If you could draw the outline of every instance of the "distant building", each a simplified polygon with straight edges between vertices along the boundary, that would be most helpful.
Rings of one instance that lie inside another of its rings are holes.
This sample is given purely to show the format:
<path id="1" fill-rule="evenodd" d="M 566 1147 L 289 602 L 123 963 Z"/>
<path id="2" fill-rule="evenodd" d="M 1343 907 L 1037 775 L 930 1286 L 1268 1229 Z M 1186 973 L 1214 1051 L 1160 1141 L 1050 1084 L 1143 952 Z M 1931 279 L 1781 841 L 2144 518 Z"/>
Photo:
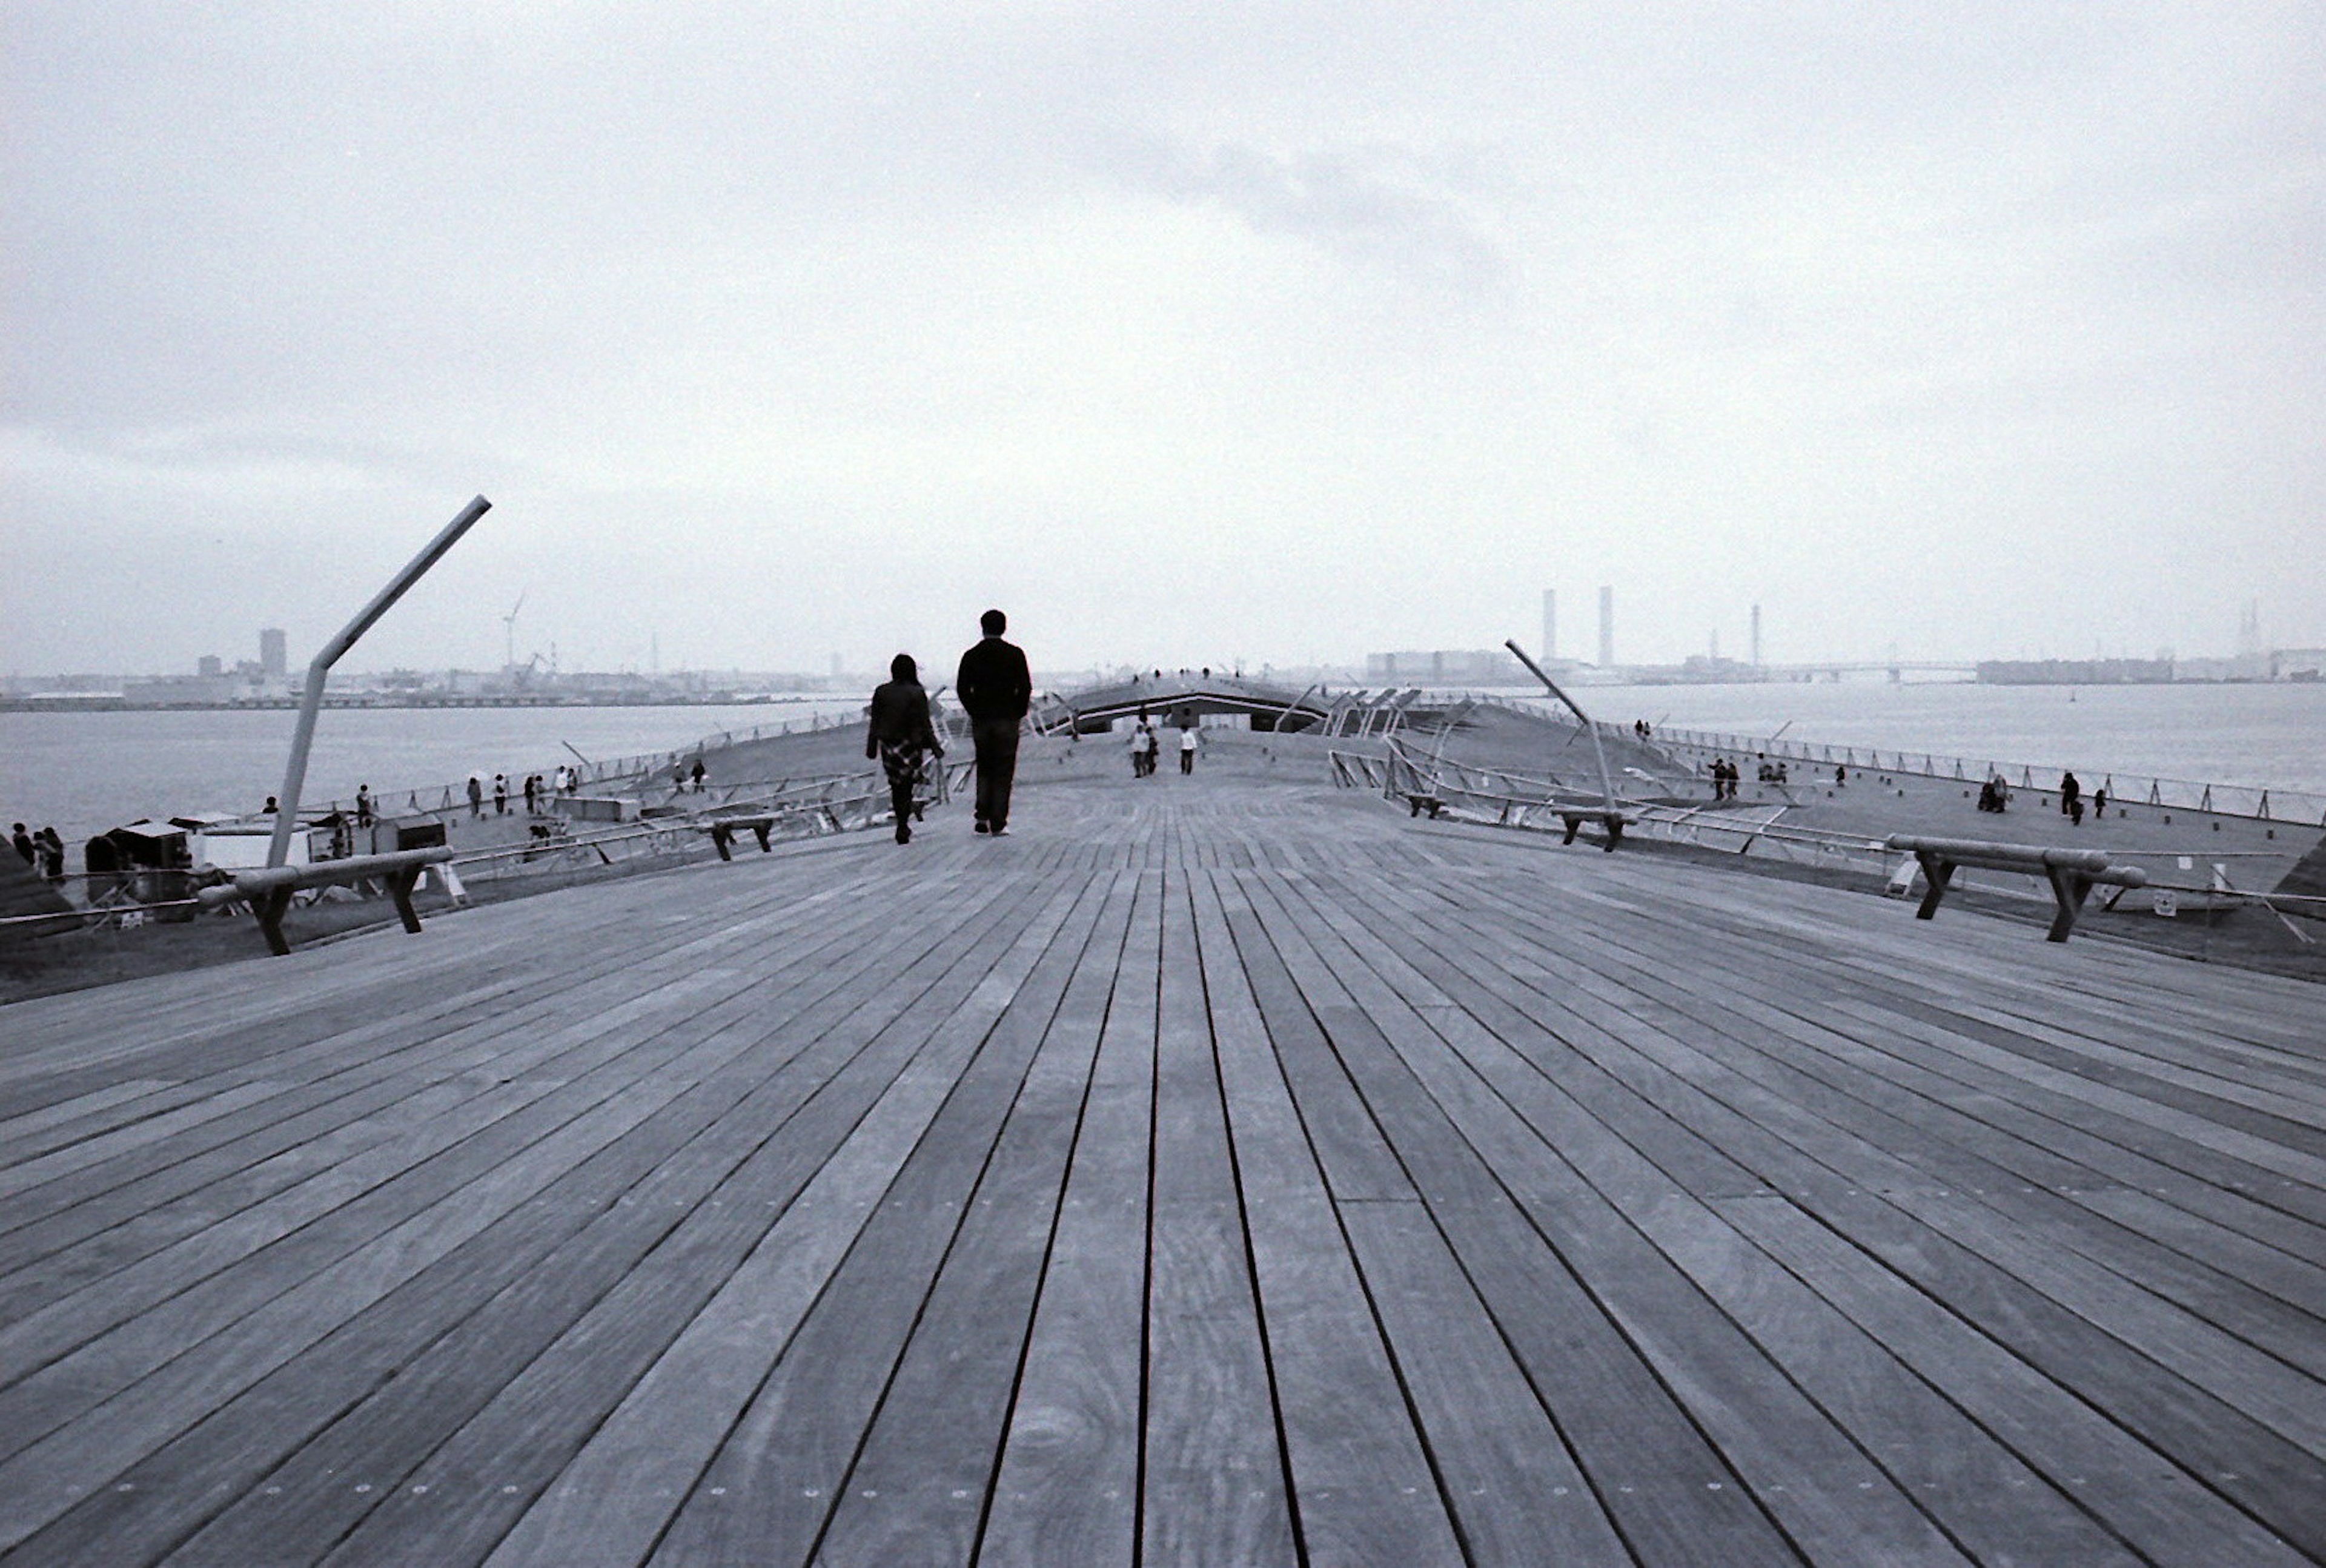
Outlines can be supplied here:
<path id="1" fill-rule="evenodd" d="M 206 679 L 216 679 L 224 675 L 222 662 L 219 654 L 202 655 L 198 662 L 198 674 Z"/>
<path id="2" fill-rule="evenodd" d="M 2103 659 L 2092 660 L 1983 661 L 1977 664 L 1976 679 L 1979 683 L 2023 685 L 2089 685 L 2169 683 L 2175 678 L 2172 660 Z"/>
<path id="3" fill-rule="evenodd" d="M 1500 685 L 1519 683 L 1526 675 L 1517 659 L 1505 649 L 1413 651 L 1370 654 L 1366 657 L 1365 678 L 1372 682 L 1439 685 Z"/>
<path id="4" fill-rule="evenodd" d="M 260 655 L 259 661 L 261 674 L 272 678 L 279 678 L 287 674 L 287 639 L 284 631 L 279 628 L 265 628 L 259 634 Z"/>

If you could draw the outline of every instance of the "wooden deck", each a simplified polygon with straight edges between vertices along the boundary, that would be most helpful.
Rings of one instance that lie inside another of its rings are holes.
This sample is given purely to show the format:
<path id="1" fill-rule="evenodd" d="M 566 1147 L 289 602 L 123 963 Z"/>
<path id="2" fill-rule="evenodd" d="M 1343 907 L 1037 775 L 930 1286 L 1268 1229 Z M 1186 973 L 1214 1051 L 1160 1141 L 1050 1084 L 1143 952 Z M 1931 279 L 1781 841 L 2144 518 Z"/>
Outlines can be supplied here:
<path id="1" fill-rule="evenodd" d="M 2182 962 L 1960 911 L 1918 924 L 1909 905 L 1410 820 L 1376 801 L 1218 775 L 1027 790 L 1009 840 L 973 840 L 957 807 L 906 849 L 871 834 L 462 914 L 292 957 L 0 1008 L 0 1551 L 10 1563 L 1526 1564 L 2276 1563 L 2326 1561 L 2326 1001 L 2313 987 Z"/>

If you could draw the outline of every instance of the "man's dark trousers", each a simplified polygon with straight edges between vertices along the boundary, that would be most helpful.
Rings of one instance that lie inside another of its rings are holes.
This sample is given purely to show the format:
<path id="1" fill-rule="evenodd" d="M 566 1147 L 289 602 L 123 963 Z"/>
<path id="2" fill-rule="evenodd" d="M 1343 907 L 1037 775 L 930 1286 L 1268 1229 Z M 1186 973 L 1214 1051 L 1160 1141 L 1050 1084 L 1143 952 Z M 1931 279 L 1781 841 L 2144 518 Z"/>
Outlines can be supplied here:
<path id="1" fill-rule="evenodd" d="M 1019 739 L 1020 719 L 1013 718 L 1002 719 L 974 719 L 971 726 L 976 765 L 974 812 L 976 821 L 993 831 L 1006 826 Z"/>

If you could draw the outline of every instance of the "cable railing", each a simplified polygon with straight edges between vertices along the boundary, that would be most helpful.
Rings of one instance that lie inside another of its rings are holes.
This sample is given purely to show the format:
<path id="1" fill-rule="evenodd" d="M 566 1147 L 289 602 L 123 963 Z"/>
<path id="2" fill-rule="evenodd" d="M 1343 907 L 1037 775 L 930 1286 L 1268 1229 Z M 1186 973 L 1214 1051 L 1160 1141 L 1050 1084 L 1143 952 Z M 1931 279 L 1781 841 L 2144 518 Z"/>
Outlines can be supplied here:
<path id="1" fill-rule="evenodd" d="M 634 860 L 707 858 L 716 854 L 712 835 L 736 819 L 767 825 L 770 840 L 790 840 L 861 830 L 887 821 L 892 811 L 892 797 L 883 771 L 872 770 L 731 784 L 719 796 L 688 794 L 685 807 L 657 806 L 638 818 L 600 829 L 577 830 L 535 821 L 533 834 L 522 840 L 451 856 L 446 891 L 461 890 L 464 882 L 488 882 L 598 869 Z M 77 907 L 0 916 L 0 927 L 29 926 L 42 931 L 93 926 L 135 927 L 152 920 L 191 919 L 202 909 L 200 891 L 228 880 L 228 873 L 214 868 L 134 866 L 113 871 L 69 873 L 49 881 L 70 902 L 67 886 L 80 884 L 81 904 Z M 972 783 L 975 763 L 966 757 L 935 765 L 926 803 L 941 803 Z M 456 812 L 469 810 L 464 797 Z"/>
<path id="2" fill-rule="evenodd" d="M 1906 774 L 1977 784 L 1999 776 L 2013 787 L 2028 790 L 2053 788 L 2063 768 L 2022 763 L 1982 762 L 1921 750 L 1833 745 L 1780 738 L 1775 739 L 1681 729 L 1658 728 L 1651 738 L 1661 747 L 1754 756 L 1815 766 Z M 2288 823 L 2326 825 L 2326 795 L 2303 791 L 2174 779 L 2153 775 L 2105 774 L 2097 784 L 2113 801 Z"/>
<path id="3" fill-rule="evenodd" d="M 1589 792 L 1570 791 L 1558 779 L 1423 757 L 1393 738 L 1385 753 L 1327 752 L 1335 786 L 1373 790 L 1391 801 L 1427 801 L 1431 813 L 1497 827 L 1572 833 L 1572 819 L 1598 811 L 1603 803 Z M 1809 867 L 1870 874 L 1901 895 L 1912 878 L 1911 862 L 1902 868 L 1884 839 L 1785 822 L 1790 802 L 1747 807 L 1628 798 L 1620 802 L 1626 831 L 1664 842 Z M 2153 872 L 2145 886 L 2154 894 L 2246 904 L 2315 917 L 2326 914 L 2326 895 L 2242 890 L 2232 886 L 2222 865 L 2214 865 L 2210 881 L 2182 884 Z M 2041 877 L 1999 871 L 2004 891 L 2049 898 L 2052 891 Z M 2118 850 L 2132 860 L 2182 858 L 2163 851 Z"/>

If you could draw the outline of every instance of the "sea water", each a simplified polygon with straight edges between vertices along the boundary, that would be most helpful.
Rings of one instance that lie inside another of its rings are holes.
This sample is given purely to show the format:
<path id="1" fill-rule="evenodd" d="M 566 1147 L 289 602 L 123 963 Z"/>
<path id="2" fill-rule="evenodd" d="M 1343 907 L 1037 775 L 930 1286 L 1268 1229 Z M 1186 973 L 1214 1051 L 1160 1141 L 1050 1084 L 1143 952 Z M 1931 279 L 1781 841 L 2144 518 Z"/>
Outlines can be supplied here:
<path id="1" fill-rule="evenodd" d="M 288 710 L 0 712 L 0 832 L 7 823 L 54 824 L 70 843 L 141 817 L 255 812 L 281 790 L 297 714 Z M 358 787 L 368 784 L 383 812 L 393 814 L 415 793 L 433 806 L 446 785 L 507 774 L 513 796 L 528 773 L 544 775 L 580 756 L 594 762 L 680 750 L 710 738 L 861 710 L 862 698 L 733 705 L 507 709 L 330 709 L 319 715 L 302 803 L 351 802 Z"/>
<path id="2" fill-rule="evenodd" d="M 2042 687 L 1847 682 L 1837 683 L 1577 687 L 1572 693 L 1596 719 L 1831 745 L 1904 750 L 2033 769 L 2039 777 L 2071 767 L 2089 782 L 2112 775 L 2175 778 L 2326 796 L 2326 684 Z M 0 823 L 54 824 L 70 841 L 144 816 L 254 812 L 280 787 L 296 715 L 289 711 L 166 711 L 0 713 Z M 468 776 L 507 774 L 514 792 L 526 773 L 547 773 L 577 752 L 595 760 L 682 749 L 713 735 L 861 708 L 860 697 L 797 702 L 693 707 L 328 710 L 320 717 L 303 799 L 348 801 L 366 783 L 386 811 Z"/>

